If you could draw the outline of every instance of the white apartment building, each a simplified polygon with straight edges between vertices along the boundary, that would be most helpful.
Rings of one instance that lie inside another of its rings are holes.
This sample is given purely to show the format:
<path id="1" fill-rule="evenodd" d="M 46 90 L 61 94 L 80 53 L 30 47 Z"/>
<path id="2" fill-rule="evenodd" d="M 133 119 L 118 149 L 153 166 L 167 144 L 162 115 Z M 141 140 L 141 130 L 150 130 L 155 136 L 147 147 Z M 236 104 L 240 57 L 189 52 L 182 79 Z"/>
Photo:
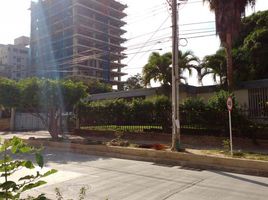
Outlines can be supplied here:
<path id="1" fill-rule="evenodd" d="M 29 71 L 28 73 L 29 67 L 29 59 L 30 51 L 28 46 L 29 44 L 29 38 L 28 38 L 24 36 L 15 39 L 14 44 L 10 44 L 6 45 L 0 44 L 0 76 L 3 76 L 12 79 L 16 80 L 23 79 L 27 77 L 28 77 Z"/>

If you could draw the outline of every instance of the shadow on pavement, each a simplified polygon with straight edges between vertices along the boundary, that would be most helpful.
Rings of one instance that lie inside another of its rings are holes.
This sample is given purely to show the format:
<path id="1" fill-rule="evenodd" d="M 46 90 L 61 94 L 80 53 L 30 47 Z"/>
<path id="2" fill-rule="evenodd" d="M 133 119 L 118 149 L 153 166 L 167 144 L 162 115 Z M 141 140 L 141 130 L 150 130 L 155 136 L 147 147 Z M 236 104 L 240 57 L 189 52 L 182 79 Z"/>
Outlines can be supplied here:
<path id="1" fill-rule="evenodd" d="M 111 158 L 98 156 L 73 153 L 66 152 L 50 149 L 49 150 L 45 150 L 41 151 L 41 155 L 42 154 L 44 159 L 45 165 L 49 165 L 50 162 L 58 164 L 78 163 L 80 163 L 82 164 L 86 162 L 89 162 L 101 160 L 108 160 Z M 33 154 L 26 154 L 22 155 L 12 155 L 13 158 L 16 159 L 30 160 L 35 161 L 35 155 Z M 2 156 L 2 152 L 0 155 L 1 156 Z"/>
<path id="2" fill-rule="evenodd" d="M 268 184 L 257 181 L 247 178 L 232 174 L 220 171 L 214 171 L 212 172 L 223 176 L 224 176 L 239 180 L 247 182 L 258 185 L 263 186 L 268 188 Z"/>

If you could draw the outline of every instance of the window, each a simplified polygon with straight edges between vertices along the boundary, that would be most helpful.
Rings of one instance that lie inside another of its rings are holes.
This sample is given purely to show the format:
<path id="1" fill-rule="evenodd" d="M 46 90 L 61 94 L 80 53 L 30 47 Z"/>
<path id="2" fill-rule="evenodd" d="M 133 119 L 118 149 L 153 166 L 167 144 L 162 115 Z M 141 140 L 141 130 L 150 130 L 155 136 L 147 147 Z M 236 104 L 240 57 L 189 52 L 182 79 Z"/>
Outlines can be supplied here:
<path id="1" fill-rule="evenodd" d="M 28 51 L 26 50 L 20 50 L 20 53 L 23 54 L 28 54 Z"/>

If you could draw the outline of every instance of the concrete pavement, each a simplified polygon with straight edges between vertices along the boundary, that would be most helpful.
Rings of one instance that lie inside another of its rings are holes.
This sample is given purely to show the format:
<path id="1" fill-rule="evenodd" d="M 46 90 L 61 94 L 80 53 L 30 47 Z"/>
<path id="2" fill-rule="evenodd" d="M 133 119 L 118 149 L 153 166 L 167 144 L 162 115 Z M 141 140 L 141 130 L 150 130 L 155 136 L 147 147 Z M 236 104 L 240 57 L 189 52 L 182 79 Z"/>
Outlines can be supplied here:
<path id="1" fill-rule="evenodd" d="M 179 166 L 169 166 L 159 165 L 154 163 L 101 157 L 60 152 L 54 150 L 44 151 L 44 157 L 47 163 L 46 167 L 58 169 L 58 173 L 49 177 L 48 184 L 30 192 L 31 195 L 35 194 L 46 193 L 49 198 L 56 200 L 54 191 L 56 187 L 60 188 L 65 199 L 78 199 L 79 188 L 84 187 L 88 189 L 86 199 L 93 200 L 178 200 L 261 200 L 266 200 L 268 197 L 268 178 L 241 175 L 217 171 L 204 171 L 193 169 L 182 168 Z"/>

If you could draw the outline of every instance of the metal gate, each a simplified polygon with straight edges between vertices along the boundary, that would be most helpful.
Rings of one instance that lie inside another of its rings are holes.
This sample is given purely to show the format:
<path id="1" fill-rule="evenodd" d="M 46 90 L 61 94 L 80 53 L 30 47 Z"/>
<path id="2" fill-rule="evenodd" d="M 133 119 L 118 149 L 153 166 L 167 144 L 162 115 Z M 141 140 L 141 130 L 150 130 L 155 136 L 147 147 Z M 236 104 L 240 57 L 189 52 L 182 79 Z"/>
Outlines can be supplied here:
<path id="1" fill-rule="evenodd" d="M 16 112 L 15 116 L 15 120 L 14 127 L 15 131 L 31 131 L 42 130 L 46 130 L 46 129 L 41 120 L 35 116 L 29 113 L 24 113 Z"/>

